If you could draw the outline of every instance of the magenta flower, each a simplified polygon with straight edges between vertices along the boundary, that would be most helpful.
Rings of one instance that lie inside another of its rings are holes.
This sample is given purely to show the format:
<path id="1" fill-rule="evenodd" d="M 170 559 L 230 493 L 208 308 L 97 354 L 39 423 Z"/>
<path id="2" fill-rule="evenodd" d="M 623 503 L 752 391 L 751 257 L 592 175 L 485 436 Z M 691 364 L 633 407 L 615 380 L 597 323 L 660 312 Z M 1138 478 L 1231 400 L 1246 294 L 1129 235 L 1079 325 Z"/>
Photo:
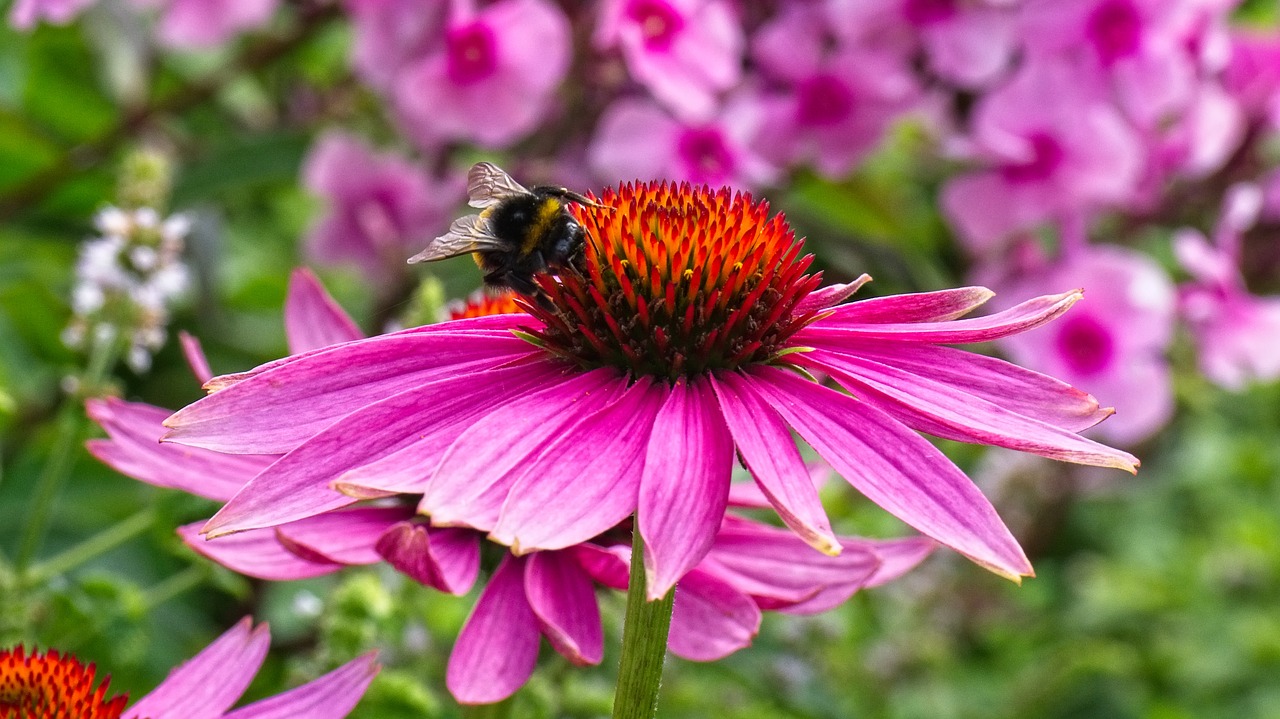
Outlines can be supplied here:
<path id="1" fill-rule="evenodd" d="M 554 92 L 567 73 L 570 57 L 570 25 L 558 6 L 544 0 L 501 0 L 476 11 L 469 0 L 452 0 L 443 43 L 404 68 L 394 83 L 395 104 L 406 130 L 426 146 L 449 140 L 468 140 L 493 148 L 507 145 L 531 131 L 547 110 Z"/>
<path id="2" fill-rule="evenodd" d="M 683 123 L 671 117 L 656 104 L 644 99 L 624 99 L 613 102 L 601 119 L 589 152 L 590 164 L 599 176 L 610 181 L 625 177 L 654 179 L 668 177 L 700 184 L 727 185 L 747 189 L 773 183 L 778 171 L 752 148 L 763 119 L 756 103 L 740 94 L 726 104 L 719 116 L 705 122 Z"/>
<path id="3" fill-rule="evenodd" d="M 945 213 L 972 250 L 983 253 L 1014 232 L 1083 212 L 1096 206 L 1124 202 L 1134 190 L 1143 164 L 1143 149 L 1136 134 L 1114 110 L 1080 83 L 1072 66 L 1055 63 L 1031 63 L 1010 82 L 988 95 L 978 105 L 972 121 L 972 141 L 976 155 L 988 163 L 988 168 L 953 178 L 944 188 L 941 200 Z"/>
<path id="4" fill-rule="evenodd" d="M 397 493 L 423 494 L 419 509 L 439 525 L 461 525 L 485 531 L 520 555 L 581 545 L 636 513 L 645 546 L 648 595 L 660 597 L 709 553 L 724 514 L 734 456 L 740 455 L 781 517 L 806 542 L 831 554 L 840 550 L 792 437 L 792 428 L 855 487 L 910 525 L 1000 574 L 1014 578 L 1032 571 L 1022 551 L 987 500 L 951 462 L 913 428 L 953 439 L 1005 446 L 1064 460 L 1135 470 L 1137 459 L 1075 434 L 1111 414 L 1092 397 L 1049 377 L 941 345 L 997 340 L 1047 323 L 1080 298 L 1078 291 L 1041 297 L 988 317 L 958 320 L 992 294 L 978 287 L 841 304 L 863 283 L 822 289 L 787 224 L 742 194 L 640 183 L 605 192 L 602 208 L 576 209 L 588 237 L 581 262 L 541 282 L 550 306 L 531 307 L 534 316 L 506 315 L 445 322 L 310 352 L 210 381 L 211 395 L 170 417 L 168 441 L 230 453 L 287 453 L 248 483 L 204 528 L 210 536 L 276 525 L 349 505 L 356 496 Z M 835 378 L 853 397 L 813 382 L 805 368 Z"/>
<path id="5" fill-rule="evenodd" d="M 1201 371 L 1214 383 L 1231 390 L 1241 390 L 1249 381 L 1268 381 L 1280 376 L 1280 348 L 1276 345 L 1280 334 L 1280 297 L 1259 298 L 1249 292 L 1240 273 L 1242 233 L 1254 225 L 1264 201 L 1261 190 L 1255 185 L 1239 184 L 1229 190 L 1212 244 L 1198 231 L 1190 228 L 1180 230 L 1175 236 L 1175 250 L 1181 265 L 1194 276 L 1194 281 L 1180 287 L 1180 306 L 1197 346 Z"/>
<path id="6" fill-rule="evenodd" d="M 269 21 L 279 4 L 279 0 L 131 0 L 135 6 L 146 8 L 158 8 L 161 14 L 156 31 L 161 42 L 174 48 L 208 48 L 225 42 L 238 33 L 261 27 Z"/>
<path id="7" fill-rule="evenodd" d="M 16 0 L 10 9 L 9 18 L 10 25 L 21 30 L 29 30 L 41 21 L 57 24 L 67 24 L 85 8 L 93 4 L 96 0 Z"/>
<path id="8" fill-rule="evenodd" d="M 332 264 L 346 262 L 355 263 L 373 281 L 403 274 L 403 259 L 410 245 L 432 235 L 446 225 L 449 213 L 459 204 L 464 186 L 461 178 L 429 179 L 422 168 L 392 154 L 376 155 L 361 139 L 335 131 L 321 138 L 306 160 L 302 173 L 306 187 L 329 202 L 328 211 L 310 231 L 304 242 L 308 256 L 317 263 Z"/>
<path id="9" fill-rule="evenodd" d="M 1230 62 L 1224 73 L 1223 82 L 1227 90 L 1240 104 L 1245 112 L 1251 117 L 1268 119 L 1273 127 L 1280 128 L 1280 33 L 1263 34 L 1257 31 L 1250 32 L 1242 31 L 1234 34 L 1231 38 Z"/>
<path id="10" fill-rule="evenodd" d="M 799 6 L 786 10 L 757 33 L 753 46 L 753 55 L 776 88 L 763 91 L 759 100 L 765 112 L 765 122 L 756 141 L 760 151 L 779 166 L 802 162 L 812 163 L 822 174 L 837 178 L 847 175 L 855 163 L 877 145 L 888 127 L 918 100 L 918 87 L 900 53 L 870 45 L 832 44 L 815 9 Z"/>
<path id="11" fill-rule="evenodd" d="M 606 0 L 602 5 L 594 40 L 599 48 L 619 48 L 632 75 L 677 116 L 687 121 L 704 121 L 714 113 L 717 93 L 736 85 L 742 75 L 743 33 L 731 4 L 722 0 Z"/>
<path id="12" fill-rule="evenodd" d="M 1176 299 L 1171 281 L 1161 266 L 1145 254 L 1115 245 L 1071 247 L 1064 257 L 1054 262 L 1038 259 L 1000 287 L 1008 294 L 1033 293 L 1056 287 L 1080 286 L 1085 297 L 1070 315 L 1041 329 L 1003 339 L 1000 344 L 1016 362 L 1080 386 L 1087 386 L 1106 397 L 1117 415 L 1095 429 L 1098 436 L 1128 447 L 1151 436 L 1169 422 L 1174 410 L 1172 378 L 1165 354 L 1172 339 Z"/>
<path id="13" fill-rule="evenodd" d="M 160 685 L 126 709 L 127 696 L 107 698 L 109 678 L 94 689 L 96 667 L 55 651 L 26 653 L 22 647 L 0 650 L 0 686 L 3 690 L 3 705 L 7 716 L 51 716 L 87 719 L 190 719 L 194 717 L 240 719 L 273 719 L 279 717 L 307 717 L 311 719 L 341 719 L 355 707 L 379 669 L 372 654 L 364 655 L 307 684 L 234 710 L 230 708 L 249 686 L 267 654 L 271 638 L 266 624 L 254 628 L 246 617 L 190 660 L 176 668 Z M 48 713 L 51 707 L 69 712 Z"/>
<path id="14" fill-rule="evenodd" d="M 343 0 L 343 5 L 350 18 L 354 32 L 351 61 L 358 74 L 369 85 L 384 93 L 391 92 L 396 78 L 407 63 L 425 54 L 434 47 L 443 43 L 445 18 L 448 8 L 446 3 L 419 3 L 400 0 Z"/>

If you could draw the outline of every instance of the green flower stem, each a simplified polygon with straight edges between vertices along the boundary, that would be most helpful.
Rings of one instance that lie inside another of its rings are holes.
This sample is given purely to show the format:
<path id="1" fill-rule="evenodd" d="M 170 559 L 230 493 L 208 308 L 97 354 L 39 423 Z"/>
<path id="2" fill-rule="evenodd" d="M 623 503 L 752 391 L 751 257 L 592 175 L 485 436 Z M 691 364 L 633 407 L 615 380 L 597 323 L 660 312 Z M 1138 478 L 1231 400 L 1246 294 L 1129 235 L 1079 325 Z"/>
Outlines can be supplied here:
<path id="1" fill-rule="evenodd" d="M 77 544 L 57 555 L 30 568 L 25 577 L 25 581 L 28 586 L 40 584 L 57 575 L 65 573 L 120 545 L 145 531 L 151 527 L 155 518 L 152 510 L 148 508 L 140 511 L 90 538 Z"/>
<path id="2" fill-rule="evenodd" d="M 514 703 L 514 697 L 493 704 L 473 705 L 461 705 L 461 714 L 464 719 L 507 719 L 511 714 L 511 709 Z"/>
<path id="3" fill-rule="evenodd" d="M 643 557 L 643 542 L 638 527 L 633 533 L 633 545 L 621 661 L 612 715 L 613 719 L 652 719 L 656 715 L 658 698 L 674 599 L 674 591 L 669 592 L 663 599 L 651 602 L 646 600 L 646 581 Z"/>

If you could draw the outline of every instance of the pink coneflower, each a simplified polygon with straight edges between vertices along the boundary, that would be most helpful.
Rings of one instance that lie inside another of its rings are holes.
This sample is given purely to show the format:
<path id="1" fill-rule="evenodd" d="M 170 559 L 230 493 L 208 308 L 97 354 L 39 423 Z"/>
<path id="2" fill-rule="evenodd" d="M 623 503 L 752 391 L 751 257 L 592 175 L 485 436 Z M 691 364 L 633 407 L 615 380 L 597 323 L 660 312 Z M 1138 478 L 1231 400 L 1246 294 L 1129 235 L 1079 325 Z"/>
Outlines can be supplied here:
<path id="1" fill-rule="evenodd" d="M 247 617 L 187 662 L 175 669 L 159 686 L 126 709 L 127 696 L 108 697 L 108 678 L 95 688 L 96 667 L 54 650 L 26 652 L 22 646 L 0 650 L 0 706 L 6 717 L 72 717 L 82 719 L 188 719 L 194 717 L 248 719 L 266 719 L 289 716 L 323 719 L 345 717 L 359 700 L 379 669 L 372 654 L 364 655 L 307 684 L 231 711 L 231 707 L 249 686 L 267 654 L 271 638 L 266 624 L 254 628 Z"/>
<path id="2" fill-rule="evenodd" d="M 503 315 L 441 323 L 302 354 L 207 383 L 213 394 L 171 416 L 168 440 L 227 453 L 288 453 L 247 484 L 204 528 L 210 536 L 269 526 L 351 504 L 356 496 L 417 492 L 434 523 L 476 527 L 521 554 L 584 543 L 634 514 L 645 545 L 648 596 L 661 597 L 709 552 L 726 508 L 733 458 L 739 455 L 787 525 L 816 548 L 832 554 L 840 550 L 792 436 L 793 429 L 857 489 L 914 528 L 1011 579 L 1032 573 L 1029 563 L 994 509 L 967 477 L 915 429 L 950 439 L 1009 447 L 1063 460 L 1135 470 L 1137 458 L 1076 435 L 1109 415 L 1093 397 L 1056 380 L 991 358 L 941 346 L 995 340 L 1041 325 L 1060 315 L 1081 296 L 1077 291 L 1037 298 L 992 316 L 959 320 L 992 295 L 981 287 L 843 303 L 866 280 L 822 289 L 787 222 L 744 194 L 645 182 L 605 191 L 601 208 L 576 208 L 588 239 L 579 261 L 556 278 L 539 278 L 549 303 L 528 307 L 533 316 Z M 832 377 L 849 395 L 815 382 L 810 370 Z"/>

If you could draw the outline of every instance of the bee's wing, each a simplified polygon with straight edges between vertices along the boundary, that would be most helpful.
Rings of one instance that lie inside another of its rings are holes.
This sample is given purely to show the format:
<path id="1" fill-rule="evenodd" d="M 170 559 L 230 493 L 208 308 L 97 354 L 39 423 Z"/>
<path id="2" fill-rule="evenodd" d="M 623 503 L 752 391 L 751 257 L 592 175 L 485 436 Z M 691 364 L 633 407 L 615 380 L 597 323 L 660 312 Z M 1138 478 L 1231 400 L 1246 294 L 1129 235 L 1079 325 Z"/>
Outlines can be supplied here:
<path id="1" fill-rule="evenodd" d="M 408 263 L 415 263 L 440 260 L 479 251 L 504 249 L 507 245 L 493 234 L 486 219 L 480 215 L 467 215 L 454 221 L 447 232 L 431 241 L 423 251 L 409 259 Z"/>
<path id="2" fill-rule="evenodd" d="M 528 190 L 509 176 L 506 172 L 489 162 L 481 162 L 473 165 L 468 174 L 468 193 L 470 206 L 483 209 L 510 197 L 529 194 Z"/>

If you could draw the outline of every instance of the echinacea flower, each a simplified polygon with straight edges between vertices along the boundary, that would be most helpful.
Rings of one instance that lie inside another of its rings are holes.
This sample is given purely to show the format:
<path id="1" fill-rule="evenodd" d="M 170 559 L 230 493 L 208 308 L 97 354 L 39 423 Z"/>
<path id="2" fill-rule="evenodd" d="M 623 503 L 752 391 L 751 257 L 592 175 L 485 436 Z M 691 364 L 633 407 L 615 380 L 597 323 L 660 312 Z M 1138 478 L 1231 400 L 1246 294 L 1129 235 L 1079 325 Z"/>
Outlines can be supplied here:
<path id="1" fill-rule="evenodd" d="M 356 498 L 395 493 L 423 494 L 419 509 L 436 524 L 470 526 L 523 554 L 585 543 L 634 514 L 644 543 L 648 596 L 659 598 L 710 552 L 726 508 L 734 456 L 742 459 L 785 523 L 809 544 L 833 555 L 840 549 L 794 441 L 793 429 L 854 487 L 917 530 L 1011 579 L 1032 573 L 1029 563 L 992 506 L 963 473 L 914 429 L 957 440 L 1009 447 L 1067 461 L 1136 470 L 1137 458 L 1077 435 L 1110 414 L 1093 397 L 1053 379 L 992 358 L 942 346 L 996 340 L 1042 325 L 1061 315 L 1081 296 L 1078 291 L 1040 297 L 991 316 L 960 320 L 993 294 L 980 287 L 844 303 L 866 280 L 820 289 L 821 276 L 806 274 L 811 261 L 784 220 L 746 195 L 685 185 L 638 183 L 604 191 L 599 207 L 574 209 L 588 237 L 580 260 L 557 277 L 539 277 L 547 302 L 528 305 L 531 315 L 501 315 L 441 323 L 304 353 L 206 383 L 212 394 L 170 417 L 168 441 L 224 452 L 286 454 L 247 484 L 204 528 L 209 537 L 278 524 L 351 504 Z M 810 370 L 832 377 L 849 395 L 815 382 Z"/>
<path id="2" fill-rule="evenodd" d="M 278 717 L 307 717 L 311 719 L 338 719 L 347 715 L 360 699 L 379 669 L 372 653 L 364 655 L 304 685 L 234 710 L 230 708 L 249 686 L 267 654 L 271 638 L 266 624 L 255 627 L 246 617 L 190 660 L 176 668 L 160 685 L 127 708 L 128 698 L 124 694 L 108 698 L 108 677 L 95 688 L 97 667 L 53 650 L 28 652 L 21 646 L 0 651 L 0 706 L 5 716 L 89 719 L 190 719 L 194 717 L 240 719 L 272 719 Z"/>
<path id="3" fill-rule="evenodd" d="M 747 646 L 757 633 L 763 610 L 810 614 L 831 609 L 860 589 L 883 584 L 906 572 L 933 550 L 933 542 L 921 537 L 887 540 L 840 537 L 845 551 L 836 558 L 817 552 L 792 533 L 729 514 L 725 517 L 709 554 L 681 583 L 673 623 L 672 652 L 698 662 L 717 659 Z M 603 632 L 594 585 L 626 589 L 630 556 L 629 527 L 621 526 L 596 542 L 522 557 L 506 554 L 488 580 L 449 657 L 448 688 L 462 703 L 488 703 L 503 700 L 529 680 L 543 635 L 564 657 L 577 664 L 597 664 L 603 656 Z M 285 581 L 323 575 L 348 566 L 385 562 L 421 584 L 458 596 L 469 591 L 479 575 L 481 533 L 469 528 L 434 527 L 412 516 L 421 496 L 381 497 L 361 507 L 336 509 L 276 526 L 206 540 L 198 532 L 201 521 L 177 529 L 188 546 L 229 569 L 264 580 Z M 164 433 L 165 409 L 111 398 L 88 401 L 89 414 L 110 436 L 89 442 L 90 452 L 117 470 L 140 481 L 224 502 L 278 457 L 234 455 L 156 442 Z M 301 352 L 360 335 L 309 272 L 298 271 L 290 285 L 284 323 L 291 350 Z M 454 318 L 521 312 L 509 295 L 480 295 L 450 309 Z M 768 508 L 769 502 L 751 485 L 738 484 L 729 504 L 745 508 Z M 188 352 L 194 366 L 204 366 L 197 346 L 188 340 Z M 818 480 L 830 472 L 814 471 Z"/>

